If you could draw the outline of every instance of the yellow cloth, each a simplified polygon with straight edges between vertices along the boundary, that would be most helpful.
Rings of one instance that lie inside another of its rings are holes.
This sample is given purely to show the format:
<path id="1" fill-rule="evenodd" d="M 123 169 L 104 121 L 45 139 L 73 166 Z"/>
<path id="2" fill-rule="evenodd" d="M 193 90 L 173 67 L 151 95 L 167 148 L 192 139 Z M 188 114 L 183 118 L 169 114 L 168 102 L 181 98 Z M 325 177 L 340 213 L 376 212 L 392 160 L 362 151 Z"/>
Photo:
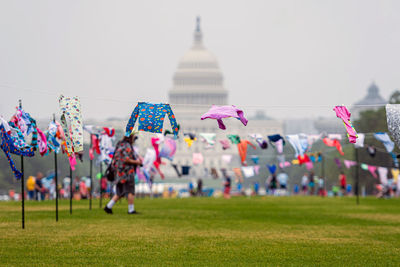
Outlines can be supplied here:
<path id="1" fill-rule="evenodd" d="M 35 181 L 36 183 L 35 177 L 31 176 L 30 175 L 27 181 L 27 190 L 29 191 L 33 191 L 35 188 Z"/>
<path id="2" fill-rule="evenodd" d="M 192 139 L 188 137 L 187 137 L 185 138 L 184 139 L 184 140 L 187 144 L 189 148 L 192 146 L 193 142 L 197 140 L 197 138 Z"/>
<path id="3" fill-rule="evenodd" d="M 298 165 L 300 163 L 298 159 L 294 159 L 293 161 L 292 159 L 292 164 L 294 165 Z"/>
<path id="4" fill-rule="evenodd" d="M 400 174 L 400 170 L 398 169 L 393 168 L 391 171 L 392 171 L 392 175 L 394 179 L 395 182 L 397 182 L 399 174 Z"/>

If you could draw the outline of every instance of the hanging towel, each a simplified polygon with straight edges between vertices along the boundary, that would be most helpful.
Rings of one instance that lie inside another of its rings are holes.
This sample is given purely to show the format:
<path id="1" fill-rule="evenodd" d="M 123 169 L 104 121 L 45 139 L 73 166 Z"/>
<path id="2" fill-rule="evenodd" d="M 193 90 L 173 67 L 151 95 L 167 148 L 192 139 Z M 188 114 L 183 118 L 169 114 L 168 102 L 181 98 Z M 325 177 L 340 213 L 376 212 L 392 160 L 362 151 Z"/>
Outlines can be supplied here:
<path id="1" fill-rule="evenodd" d="M 215 145 L 216 134 L 214 133 L 200 133 L 199 135 L 203 140 L 203 142 L 206 142 L 210 147 Z"/>
<path id="2" fill-rule="evenodd" d="M 246 140 L 240 140 L 242 141 L 238 144 L 237 144 L 239 155 L 241 159 L 242 164 L 245 164 L 247 155 L 247 145 L 250 145 L 253 149 L 257 149 L 256 148 L 250 141 Z"/>
<path id="3" fill-rule="evenodd" d="M 300 141 L 299 135 L 287 135 L 286 137 L 290 144 L 291 144 L 295 151 L 295 157 L 302 156 L 303 156 L 305 151 Z"/>
<path id="4" fill-rule="evenodd" d="M 388 169 L 384 167 L 378 167 L 377 170 L 379 175 L 380 181 L 381 184 L 383 185 L 387 185 L 388 179 Z"/>
<path id="5" fill-rule="evenodd" d="M 249 178 L 255 176 L 255 174 L 253 166 L 249 166 L 245 167 L 242 167 L 242 171 L 245 178 Z"/>
<path id="6" fill-rule="evenodd" d="M 240 135 L 236 135 L 228 134 L 227 137 L 231 142 L 233 144 L 239 144 L 241 140 L 239 136 Z"/>
<path id="7" fill-rule="evenodd" d="M 276 165 L 267 165 L 269 164 L 266 165 L 270 173 L 273 174 L 276 172 Z"/>
<path id="8" fill-rule="evenodd" d="M 230 145 L 229 140 L 223 139 L 225 140 L 219 140 L 220 144 L 221 143 L 223 151 L 224 150 L 229 149 L 230 147 Z"/>
<path id="9" fill-rule="evenodd" d="M 182 166 L 182 175 L 184 176 L 185 175 L 189 175 L 189 173 L 191 166 Z"/>
<path id="10" fill-rule="evenodd" d="M 365 134 L 363 133 L 358 133 L 358 137 L 355 144 L 353 145 L 357 148 L 360 148 L 364 147 Z"/>
<path id="11" fill-rule="evenodd" d="M 239 109 L 232 105 L 233 106 L 220 106 L 212 105 L 208 112 L 207 112 L 201 116 L 201 120 L 208 119 L 216 119 L 218 123 L 219 128 L 223 130 L 227 129 L 222 120 L 224 118 L 233 117 L 238 119 L 246 126 L 248 121 L 244 116 L 244 115 L 243 111 Z"/>
<path id="12" fill-rule="evenodd" d="M 377 174 L 376 173 L 377 167 L 375 166 L 368 165 L 368 170 L 372 175 L 374 178 L 378 178 Z"/>
<path id="13" fill-rule="evenodd" d="M 255 155 L 253 155 L 251 156 L 251 160 L 252 160 L 254 164 L 258 164 L 259 160 L 259 157 Z"/>
<path id="14" fill-rule="evenodd" d="M 344 160 L 344 164 L 348 170 L 350 168 L 353 166 L 356 166 L 357 164 L 357 162 L 355 161 L 348 160 Z"/>
<path id="15" fill-rule="evenodd" d="M 193 153 L 192 158 L 193 165 L 197 165 L 202 164 L 204 159 L 202 154 L 200 153 Z"/>
<path id="16" fill-rule="evenodd" d="M 344 153 L 341 145 L 339 141 L 340 140 L 335 139 L 333 140 L 328 138 L 324 138 L 323 141 L 325 144 L 326 145 L 330 147 L 336 147 L 336 148 L 341 155 L 344 155 Z"/>

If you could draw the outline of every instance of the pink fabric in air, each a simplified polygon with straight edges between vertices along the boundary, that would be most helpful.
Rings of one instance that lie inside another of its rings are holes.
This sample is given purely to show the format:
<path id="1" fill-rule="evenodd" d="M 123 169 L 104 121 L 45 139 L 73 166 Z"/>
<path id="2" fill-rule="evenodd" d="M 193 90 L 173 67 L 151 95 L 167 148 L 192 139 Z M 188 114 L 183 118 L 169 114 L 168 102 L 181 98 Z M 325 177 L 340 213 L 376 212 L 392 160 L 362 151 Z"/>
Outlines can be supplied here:
<path id="1" fill-rule="evenodd" d="M 351 114 L 345 106 L 335 106 L 335 108 L 333 109 L 336 113 L 337 118 L 341 118 L 345 125 L 348 135 L 349 142 L 354 143 L 356 143 L 357 137 L 357 133 L 352 125 L 351 121 L 350 120 Z"/>
<path id="2" fill-rule="evenodd" d="M 243 111 L 239 109 L 232 105 L 233 106 L 220 106 L 212 105 L 208 112 L 207 112 L 201 116 L 201 120 L 208 119 L 208 118 L 212 119 L 216 119 L 218 123 L 220 129 L 225 130 L 226 128 L 222 120 L 224 118 L 233 117 L 238 119 L 246 126 L 248 122 L 248 121 L 244 116 L 244 115 Z"/>

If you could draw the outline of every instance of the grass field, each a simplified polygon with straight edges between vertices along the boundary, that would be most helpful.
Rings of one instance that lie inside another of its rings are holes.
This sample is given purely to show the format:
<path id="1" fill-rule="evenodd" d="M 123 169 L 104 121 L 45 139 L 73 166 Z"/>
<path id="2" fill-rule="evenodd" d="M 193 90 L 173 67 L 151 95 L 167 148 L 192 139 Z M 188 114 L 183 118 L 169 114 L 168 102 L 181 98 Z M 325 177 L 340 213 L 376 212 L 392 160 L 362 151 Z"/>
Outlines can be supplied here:
<path id="1" fill-rule="evenodd" d="M 199 266 L 221 265 L 230 266 L 266 265 L 273 266 L 281 265 L 316 266 L 400 266 L 400 199 L 387 200 L 370 198 L 362 199 L 360 205 L 356 207 L 354 198 L 324 199 L 313 197 L 255 197 L 250 199 L 246 198 L 221 199 L 207 198 L 179 199 L 137 199 L 135 206 L 141 214 L 128 216 L 126 200 L 115 205 L 113 215 L 108 215 L 98 208 L 98 202 L 94 202 L 92 211 L 88 211 L 88 201 L 74 202 L 73 214 L 69 215 L 69 201 L 61 201 L 59 222 L 55 223 L 54 202 L 26 203 L 26 229 L 22 231 L 20 223 L 20 203 L 0 203 L 0 265 L 41 265 L 64 266 L 82 265 L 157 266 L 163 265 L 182 266 L 194 265 Z"/>

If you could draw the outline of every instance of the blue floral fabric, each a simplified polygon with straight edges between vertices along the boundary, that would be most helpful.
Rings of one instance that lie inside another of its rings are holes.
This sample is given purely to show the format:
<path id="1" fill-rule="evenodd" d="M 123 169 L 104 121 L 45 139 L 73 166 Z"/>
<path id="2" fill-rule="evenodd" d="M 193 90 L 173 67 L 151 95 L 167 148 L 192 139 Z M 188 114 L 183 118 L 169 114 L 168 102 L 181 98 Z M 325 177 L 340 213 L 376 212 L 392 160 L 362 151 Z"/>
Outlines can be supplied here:
<path id="1" fill-rule="evenodd" d="M 162 133 L 164 120 L 166 114 L 168 115 L 174 136 L 178 135 L 179 128 L 174 115 L 171 108 L 169 104 L 155 104 L 144 102 L 139 102 L 132 113 L 130 118 L 126 127 L 126 131 L 125 135 L 128 136 L 132 133 L 134 127 L 137 120 L 139 121 L 138 130 L 141 131 L 145 131 L 155 133 Z"/>

